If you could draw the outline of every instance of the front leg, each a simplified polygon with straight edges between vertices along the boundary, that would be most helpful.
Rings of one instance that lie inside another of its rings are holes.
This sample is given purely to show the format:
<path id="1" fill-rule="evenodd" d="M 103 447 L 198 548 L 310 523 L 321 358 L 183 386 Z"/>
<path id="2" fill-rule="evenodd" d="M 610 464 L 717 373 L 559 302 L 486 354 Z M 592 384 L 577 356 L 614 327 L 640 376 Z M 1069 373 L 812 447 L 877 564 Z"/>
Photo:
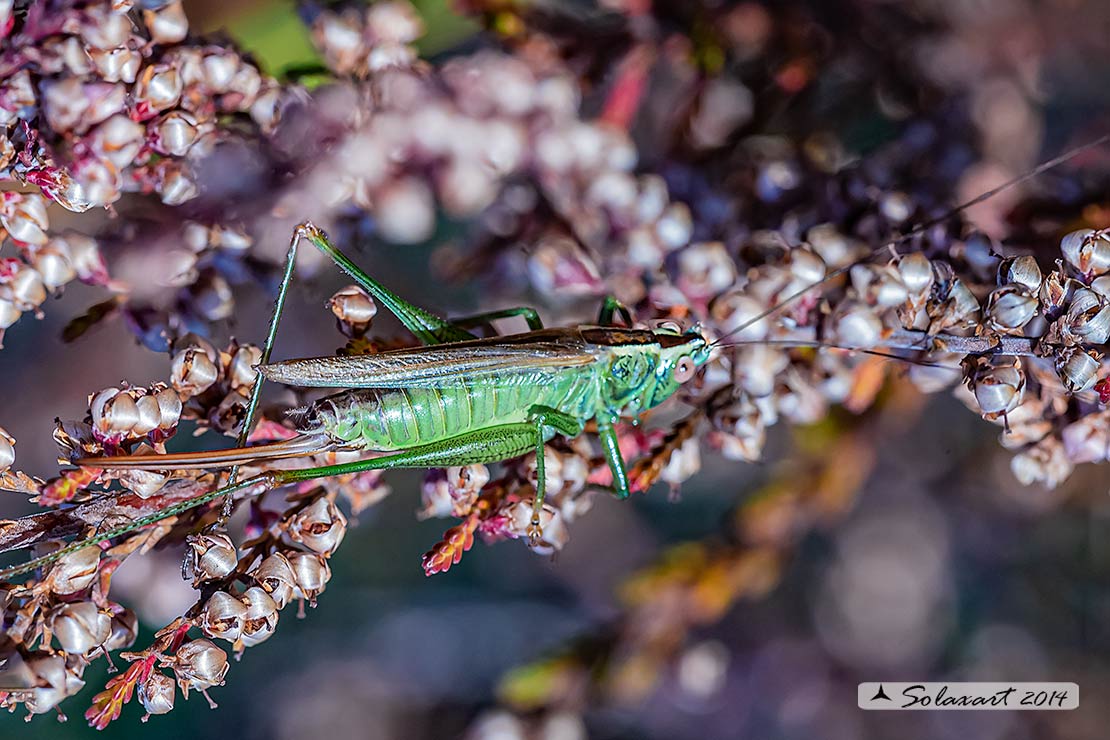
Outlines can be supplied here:
<path id="1" fill-rule="evenodd" d="M 611 471 L 613 481 L 612 485 L 613 491 L 617 498 L 623 500 L 629 497 L 631 491 L 626 466 L 619 448 L 617 432 L 611 422 L 598 419 L 598 433 L 604 455 Z"/>

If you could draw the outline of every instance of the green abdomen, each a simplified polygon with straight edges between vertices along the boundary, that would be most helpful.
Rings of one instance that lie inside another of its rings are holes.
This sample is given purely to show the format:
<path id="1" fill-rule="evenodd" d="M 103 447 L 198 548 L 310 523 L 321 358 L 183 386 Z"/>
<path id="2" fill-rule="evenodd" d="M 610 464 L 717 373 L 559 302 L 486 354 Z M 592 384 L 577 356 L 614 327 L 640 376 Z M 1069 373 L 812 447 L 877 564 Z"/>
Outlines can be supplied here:
<path id="1" fill-rule="evenodd" d="M 382 451 L 397 450 L 446 439 L 468 431 L 509 423 L 526 421 L 531 406 L 540 405 L 554 408 L 584 420 L 592 417 L 597 406 L 597 386 L 592 368 L 569 371 L 564 369 L 557 373 L 538 373 L 529 377 L 513 376 L 505 380 L 485 379 L 479 382 L 435 388 L 381 389 L 351 390 L 323 399 L 316 404 L 309 420 L 312 427 L 323 429 L 340 441 Z"/>

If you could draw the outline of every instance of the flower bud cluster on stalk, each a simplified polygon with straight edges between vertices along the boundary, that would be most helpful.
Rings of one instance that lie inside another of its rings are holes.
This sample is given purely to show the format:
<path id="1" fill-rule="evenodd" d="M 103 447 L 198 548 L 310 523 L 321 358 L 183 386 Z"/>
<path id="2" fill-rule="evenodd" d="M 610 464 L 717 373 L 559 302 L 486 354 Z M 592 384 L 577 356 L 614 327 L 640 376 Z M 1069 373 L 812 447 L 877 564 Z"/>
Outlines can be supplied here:
<path id="1" fill-rule="evenodd" d="M 24 312 L 39 314 L 44 299 L 75 278 L 96 285 L 109 285 L 108 272 L 96 239 L 86 235 L 50 230 L 50 203 L 76 213 L 113 206 L 126 193 L 153 194 L 168 206 L 184 205 L 199 193 L 194 164 L 233 135 L 223 121 L 236 115 L 250 121 L 261 135 L 274 129 L 285 90 L 235 50 L 192 39 L 181 1 L 140 3 L 99 0 L 38 6 L 8 3 L 0 91 L 0 181 L 10 184 L 0 196 L 0 218 L 10 250 L 0 254 L 0 337 Z M 111 284 L 114 290 L 125 291 L 126 285 Z"/>
<path id="2" fill-rule="evenodd" d="M 763 123 L 797 104 L 801 120 L 822 118 L 800 94 L 828 68 L 819 34 L 797 43 L 775 11 L 756 2 L 704 10 L 714 22 L 685 29 L 635 2 L 605 2 L 600 24 L 486 0 L 458 3 L 490 26 L 491 34 L 433 64 L 416 53 L 424 22 L 404 0 L 304 9 L 328 80 L 310 92 L 273 79 L 228 43 L 191 36 L 181 2 L 113 0 L 27 5 L 0 2 L 0 178 L 12 186 L 0 189 L 0 334 L 75 279 L 117 294 L 73 323 L 78 329 L 115 315 L 149 348 L 170 355 L 164 381 L 94 390 L 85 419 L 60 423 L 55 434 L 65 460 L 102 455 L 159 454 L 182 423 L 232 438 L 242 428 L 262 353 L 258 345 L 214 340 L 235 315 L 238 287 L 279 273 L 274 244 L 286 243 L 290 224 L 309 218 L 327 225 L 345 250 L 367 235 L 395 246 L 433 242 L 448 219 L 466 235 L 438 247 L 433 261 L 443 272 L 474 281 L 491 309 L 520 303 L 515 286 L 569 324 L 583 323 L 583 306 L 611 294 L 628 307 L 636 328 L 697 323 L 720 347 L 667 413 L 617 430 L 635 494 L 664 481 L 675 496 L 710 451 L 735 462 L 760 460 L 773 424 L 815 424 L 837 405 L 859 413 L 874 403 L 894 362 L 871 352 L 906 358 L 908 381 L 925 392 L 950 389 L 1001 432 L 1018 481 L 1056 486 L 1081 462 L 1103 462 L 1110 450 L 1110 386 L 1101 352 L 1110 338 L 1110 231 L 1059 226 L 1050 239 L 997 241 L 949 209 L 955 179 L 977 155 L 963 131 L 969 120 L 915 105 L 877 113 L 899 124 L 899 138 L 857 163 L 836 136 L 805 122 L 794 137 L 763 132 Z M 103 729 L 135 695 L 148 717 L 172 711 L 178 691 L 206 693 L 225 682 L 229 657 L 271 638 L 287 605 L 314 605 L 331 578 L 330 564 L 353 516 L 390 494 L 381 470 L 292 484 L 247 508 L 241 537 L 212 528 L 225 503 L 216 500 L 112 541 L 66 554 L 25 585 L 0 586 L 0 705 L 44 713 L 81 688 L 89 661 L 132 645 L 139 628 L 134 613 L 109 599 L 110 575 L 127 556 L 162 543 L 183 546 L 182 576 L 197 592 L 196 604 L 160 632 L 97 694 L 85 718 Z M 595 437 L 587 433 L 514 461 L 428 471 L 416 516 L 458 519 L 423 558 L 427 575 L 449 570 L 475 542 L 517 539 L 539 555 L 556 554 L 612 476 Z M 775 584 L 784 544 L 816 519 L 820 505 L 794 492 L 771 511 L 745 513 L 736 549 L 695 555 L 699 565 L 649 582 L 684 607 L 670 614 L 683 634 Z M 45 483 L 14 471 L 16 440 L 0 428 L 0 482 L 68 515 L 64 535 L 132 521 L 223 485 L 223 472 L 70 470 Z M 351 354 L 412 343 L 373 335 L 378 305 L 362 288 L 348 285 L 326 301 Z M 249 442 L 289 440 L 313 392 L 294 389 L 263 410 Z M 50 223 L 91 223 L 84 211 L 154 200 L 167 225 L 145 226 L 123 218 L 91 237 Z M 275 469 L 348 463 L 361 454 L 341 450 L 241 467 L 240 480 Z M 226 164 L 245 152 L 266 176 L 229 178 Z M 875 68 L 903 64 L 888 51 L 854 47 Z M 538 537 L 531 525 L 541 460 L 546 491 Z M 698 567 L 725 576 L 727 594 L 701 588 Z M 486 728 L 535 729 L 494 714 Z M 908 83 L 940 95 L 911 65 Z M 639 590 L 645 623 L 660 606 Z M 303 244 L 298 270 L 320 256 Z M 260 490 L 240 490 L 231 508 Z M 1036 251 L 1058 240 L 1058 254 Z"/>

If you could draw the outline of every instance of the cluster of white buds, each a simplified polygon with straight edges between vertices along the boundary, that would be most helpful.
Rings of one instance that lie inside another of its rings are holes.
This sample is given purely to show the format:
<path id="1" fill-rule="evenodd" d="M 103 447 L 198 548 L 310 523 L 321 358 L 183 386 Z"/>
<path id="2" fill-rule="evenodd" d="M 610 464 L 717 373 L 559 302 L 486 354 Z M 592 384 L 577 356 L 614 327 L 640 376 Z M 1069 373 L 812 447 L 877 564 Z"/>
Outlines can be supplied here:
<path id="1" fill-rule="evenodd" d="M 419 518 L 461 517 L 469 513 L 483 489 L 490 479 L 489 469 L 482 463 L 464 466 L 456 466 L 445 469 L 431 469 L 426 476 L 422 488 L 422 507 L 418 514 Z"/>
<path id="2" fill-rule="evenodd" d="M 233 309 L 231 291 L 224 277 L 214 273 L 206 274 L 205 281 L 200 282 L 200 263 L 217 250 L 237 255 L 247 252 L 253 244 L 253 239 L 242 226 L 219 225 L 209 226 L 196 222 L 186 222 L 181 231 L 181 241 L 185 247 L 171 250 L 167 256 L 167 269 L 159 278 L 159 284 L 172 287 L 191 287 L 191 306 L 211 321 L 228 317 Z"/>
<path id="3" fill-rule="evenodd" d="M 928 359 L 944 367 L 914 368 L 909 377 L 927 392 L 965 381 L 964 400 L 985 418 L 1006 427 L 1002 444 L 1019 451 L 1013 466 L 1019 480 L 1056 485 L 1067 477 L 1075 463 L 1107 458 L 1086 430 L 1064 420 L 1069 397 L 1089 391 L 1103 372 L 1102 350 L 1110 338 L 1110 241 L 1101 230 L 1081 230 L 1063 237 L 1058 268 L 1045 274 L 1031 255 L 997 259 L 985 238 L 973 233 L 950 247 L 961 254 L 981 250 L 984 267 L 977 275 L 957 276 L 948 260 L 911 250 L 887 263 L 857 263 L 865 249 L 827 225 L 809 229 L 809 242 L 790 248 L 757 239 L 747 253 L 761 253 L 764 261 L 734 287 L 713 297 L 708 306 L 709 326 L 718 334 L 745 343 L 709 365 L 700 394 L 708 398 L 725 384 L 734 387 L 727 402 L 716 402 L 708 409 L 713 428 L 706 440 L 729 457 L 751 460 L 759 457 L 767 428 L 783 416 L 797 423 L 819 419 L 829 403 L 847 402 L 856 386 L 855 371 L 863 356 L 820 352 L 815 356 L 800 354 L 787 348 L 796 339 L 804 346 L 824 339 L 837 346 L 870 350 L 932 351 Z M 693 267 L 683 261 L 680 252 L 675 284 L 692 306 L 703 300 L 707 258 L 699 253 Z M 850 281 L 842 288 L 803 289 L 819 283 L 828 270 L 849 267 Z M 787 300 L 791 303 L 756 322 L 761 313 Z M 998 277 L 994 285 L 983 279 L 989 268 Z M 777 345 L 759 345 L 760 340 L 781 340 Z M 1022 350 L 1016 355 L 1005 354 L 1007 346 Z M 659 312 L 667 307 L 648 301 Z"/>
<path id="4" fill-rule="evenodd" d="M 252 586 L 237 596 L 224 591 L 218 591 L 212 594 L 202 609 L 199 618 L 200 627 L 208 637 L 226 640 L 241 648 L 254 646 L 269 638 L 276 628 L 280 606 L 262 586 Z"/>
<path id="5" fill-rule="evenodd" d="M 235 431 L 245 413 L 253 387 L 259 375 L 255 369 L 261 360 L 261 348 L 254 345 L 231 343 L 225 350 L 218 350 L 206 340 L 191 335 L 183 338 L 173 356 L 171 366 L 171 385 L 178 395 L 186 404 L 185 416 L 224 433 Z"/>
<path id="6" fill-rule="evenodd" d="M 348 8 L 339 12 L 327 10 L 319 13 L 312 24 L 313 39 L 329 68 L 339 75 L 363 76 L 389 67 L 410 65 L 416 60 L 416 50 L 410 45 L 424 33 L 423 23 L 410 4 L 401 0 L 390 0 L 361 8 Z"/>
<path id="7" fill-rule="evenodd" d="M 21 687 L 6 693 L 1 700 L 5 706 L 13 706 L 20 701 L 31 714 L 42 714 L 55 709 L 64 699 L 77 693 L 84 687 L 83 672 L 87 662 L 79 656 L 69 658 L 63 655 L 40 651 L 31 652 L 26 658 L 17 652 L 8 657 L 3 669 L 6 686 Z"/>
<path id="8" fill-rule="evenodd" d="M 539 516 L 540 527 L 539 538 L 535 539 L 533 525 L 534 501 L 530 494 L 537 482 L 538 468 L 535 453 L 523 458 L 519 466 L 519 476 L 529 483 L 529 487 L 521 489 L 521 496 L 505 498 L 498 509 L 496 521 L 503 522 L 503 529 L 490 530 L 486 534 L 488 538 L 507 537 L 522 539 L 536 554 L 547 555 L 561 550 L 570 539 L 569 525 L 589 510 L 592 504 L 592 494 L 585 491 L 591 470 L 585 445 L 571 451 L 564 451 L 545 445 L 544 459 L 545 501 Z"/>
<path id="9" fill-rule="evenodd" d="M 251 567 L 246 573 L 253 583 L 241 591 L 219 590 L 212 593 L 199 612 L 198 625 L 209 638 L 230 641 L 238 652 L 269 639 L 276 629 L 280 610 L 293 601 L 315 603 L 316 598 L 324 590 L 331 575 L 325 555 L 287 548 L 276 549 Z M 230 558 L 208 558 L 215 571 L 222 572 Z M 216 581 L 230 574 L 230 569 L 223 577 L 212 575 L 209 581 Z"/>
<path id="10" fill-rule="evenodd" d="M 94 239 L 76 234 L 55 235 L 51 233 L 46 198 L 43 194 L 8 191 L 0 194 L 0 223 L 21 257 L 0 257 L 0 341 L 5 330 L 14 324 L 24 312 L 40 313 L 40 307 L 50 293 L 56 293 L 76 277 L 87 283 L 102 284 L 107 283 L 107 272 Z"/>
<path id="11" fill-rule="evenodd" d="M 116 446 L 125 441 L 133 441 L 148 437 L 160 441 L 172 435 L 181 418 L 182 404 L 177 391 L 161 383 L 156 383 L 148 387 L 108 388 L 90 396 L 89 407 L 93 434 L 102 444 Z"/>
<path id="12" fill-rule="evenodd" d="M 48 155 L 22 175 L 25 180 L 34 182 L 62 205 L 77 212 L 114 203 L 127 190 L 156 191 L 166 204 L 177 205 L 194 197 L 198 190 L 188 161 L 209 153 L 216 138 L 218 116 L 234 113 L 248 113 L 263 131 L 275 126 L 280 93 L 277 84 L 231 49 L 188 44 L 188 24 L 180 0 L 137 12 L 132 3 L 103 1 L 57 10 L 56 30 L 29 62 L 30 70 L 41 77 L 41 101 L 18 74 L 4 84 L 6 99 L 17 103 L 22 116 L 40 106 L 48 129 L 40 134 L 67 162 L 62 168 Z M 30 43 L 44 33 L 29 19 L 15 39 Z"/>

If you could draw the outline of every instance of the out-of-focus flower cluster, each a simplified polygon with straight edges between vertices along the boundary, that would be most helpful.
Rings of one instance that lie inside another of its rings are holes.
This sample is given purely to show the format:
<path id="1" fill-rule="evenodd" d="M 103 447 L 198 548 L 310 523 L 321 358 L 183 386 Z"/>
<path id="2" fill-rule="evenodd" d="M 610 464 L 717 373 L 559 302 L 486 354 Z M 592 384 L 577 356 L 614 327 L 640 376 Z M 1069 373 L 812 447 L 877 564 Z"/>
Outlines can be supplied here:
<path id="1" fill-rule="evenodd" d="M 276 125 L 282 89 L 233 48 L 191 40 L 182 2 L 106 2 L 6 3 L 0 10 L 4 53 L 0 68 L 0 183 L 9 183 L 0 200 L 0 223 L 15 254 L 0 259 L 0 335 L 25 312 L 37 312 L 45 297 L 75 278 L 126 293 L 126 283 L 111 284 L 97 240 L 85 234 L 51 231 L 48 203 L 79 213 L 94 208 L 110 208 L 126 193 L 153 193 L 166 205 L 181 205 L 199 192 L 191 163 L 210 154 L 219 142 L 231 135 L 230 116 L 243 115 L 264 133 Z"/>
<path id="2" fill-rule="evenodd" d="M 698 472 L 706 449 L 740 462 L 759 459 L 774 423 L 811 424 L 839 405 L 860 413 L 874 402 L 893 363 L 868 352 L 905 357 L 912 383 L 927 391 L 953 387 L 983 417 L 1002 426 L 1018 480 L 1056 485 L 1080 462 L 1103 461 L 1109 449 L 1101 348 L 1110 338 L 1110 240 L 1102 230 L 1056 231 L 1061 251 L 1050 258 L 972 227 L 963 214 L 948 214 L 952 183 L 974 158 L 960 114 L 933 115 L 931 77 L 912 64 L 903 73 L 927 92 L 918 106 L 875 93 L 883 117 L 906 122 L 894 144 L 859 163 L 836 136 L 799 114 L 801 134 L 789 137 L 762 129 L 770 114 L 817 84 L 821 68 L 818 24 L 784 19 L 756 2 L 718 9 L 716 22 L 678 30 L 640 3 L 606 2 L 587 19 L 561 18 L 504 3 L 464 2 L 499 35 L 501 43 L 430 64 L 414 51 L 424 25 L 408 3 L 391 1 L 354 8 L 311 9 L 306 18 L 330 79 L 311 93 L 272 80 L 229 44 L 192 38 L 179 2 L 0 5 L 0 176 L 20 186 L 0 194 L 0 220 L 15 256 L 0 259 L 0 333 L 73 278 L 108 287 L 120 294 L 82 323 L 118 314 L 147 346 L 172 355 L 166 381 L 93 392 L 85 420 L 60 424 L 56 437 L 66 457 L 162 453 L 181 421 L 230 437 L 242 427 L 262 350 L 250 344 L 218 344 L 204 337 L 234 313 L 235 286 L 277 271 L 272 247 L 291 223 L 309 218 L 331 225 L 340 242 L 369 234 L 396 245 L 427 242 L 447 219 L 466 226 L 466 237 L 440 249 L 435 262 L 462 277 L 488 275 L 491 308 L 517 301 L 514 285 L 530 287 L 557 318 L 581 322 L 581 300 L 615 295 L 639 322 L 697 322 L 722 345 L 700 378 L 683 390 L 686 415 L 619 430 L 635 493 L 664 481 L 674 490 Z M 330 578 L 329 564 L 354 513 L 389 494 L 379 471 L 313 481 L 250 502 L 240 541 L 214 528 L 225 502 L 213 502 L 129 533 L 126 525 L 221 485 L 221 475 L 186 470 L 118 473 L 79 467 L 44 483 L 15 471 L 15 441 L 0 429 L 0 470 L 5 486 L 35 495 L 41 505 L 69 504 L 56 521 L 31 518 L 0 529 L 5 549 L 120 527 L 113 542 L 68 553 L 27 584 L 0 589 L 0 702 L 41 714 L 80 689 L 87 662 L 135 641 L 135 616 L 109 599 L 110 575 L 125 557 L 165 543 L 186 545 L 185 577 L 198 592 L 195 605 L 166 627 L 96 697 L 86 718 L 103 728 L 136 693 L 148 716 L 172 710 L 176 693 L 218 687 L 228 670 L 226 642 L 236 654 L 271 637 L 286 605 L 314 603 Z M 616 692 L 638 696 L 637 671 L 673 659 L 685 635 L 743 598 L 768 591 L 793 534 L 848 500 L 860 481 L 820 481 L 813 498 L 793 490 L 749 511 L 738 528 L 745 547 L 690 551 L 630 589 L 629 652 L 614 672 Z M 547 493 L 539 538 L 528 538 L 537 473 L 535 454 L 492 469 L 479 464 L 429 472 L 417 516 L 459 519 L 423 558 L 425 573 L 442 573 L 458 562 L 475 540 L 520 539 L 540 555 L 558 552 L 611 474 L 589 434 L 548 444 L 542 460 Z M 49 201 L 75 212 L 116 204 L 126 194 L 155 196 L 174 217 L 148 250 L 126 250 L 106 261 L 100 246 L 139 242 L 144 234 L 123 224 L 109 240 L 50 229 Z M 352 355 L 399 345 L 369 333 L 378 307 L 362 290 L 349 286 L 327 302 Z M 268 167 L 249 190 L 226 198 L 226 183 L 206 180 L 232 141 Z M 284 413 L 318 397 L 294 390 L 251 431 L 252 442 L 291 439 L 298 416 Z M 352 452 L 322 452 L 302 459 L 244 466 L 241 478 L 288 466 L 345 463 Z M 875 68 L 889 67 L 888 50 L 855 48 Z M 854 449 L 855 473 L 862 475 L 865 455 Z"/>

